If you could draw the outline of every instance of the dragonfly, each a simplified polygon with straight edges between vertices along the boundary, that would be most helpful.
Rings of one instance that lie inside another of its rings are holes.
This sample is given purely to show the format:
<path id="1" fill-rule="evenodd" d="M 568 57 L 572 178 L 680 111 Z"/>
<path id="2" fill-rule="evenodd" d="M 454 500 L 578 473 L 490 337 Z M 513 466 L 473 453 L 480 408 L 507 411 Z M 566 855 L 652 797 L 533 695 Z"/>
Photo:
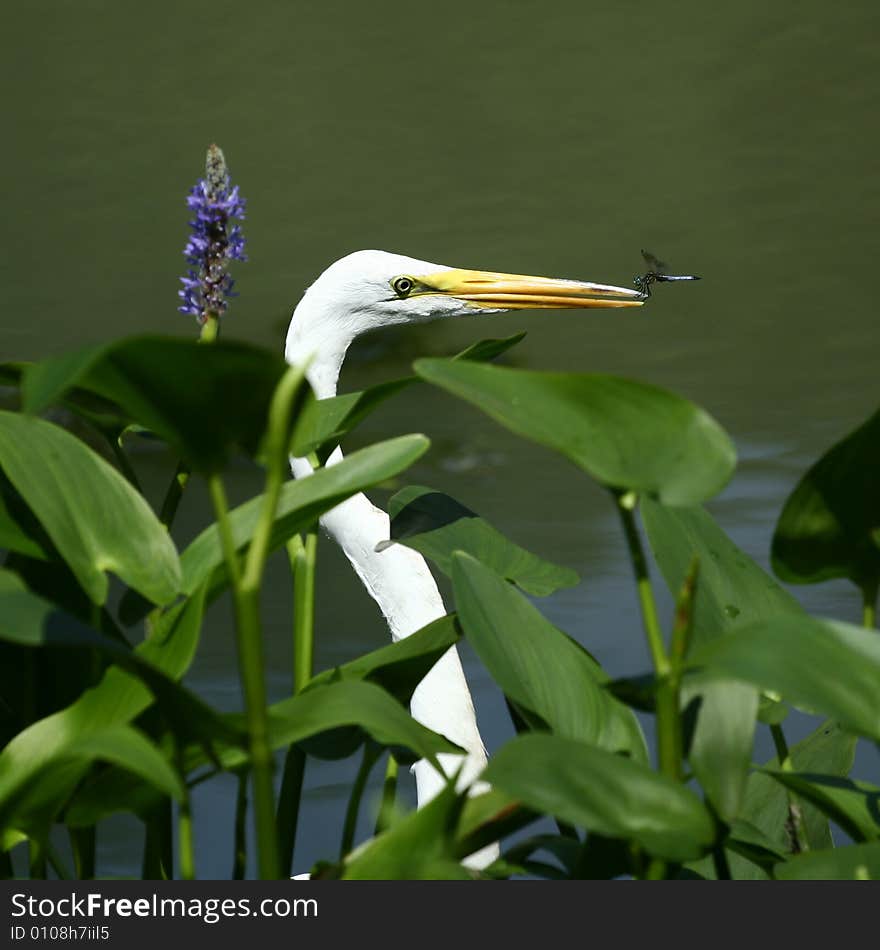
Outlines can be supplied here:
<path id="1" fill-rule="evenodd" d="M 668 265 L 646 250 L 642 248 L 641 253 L 648 269 L 643 275 L 635 277 L 634 284 L 637 290 L 643 295 L 643 300 L 651 296 L 651 283 L 658 282 L 689 281 L 702 279 L 695 275 L 673 275 L 668 273 Z"/>

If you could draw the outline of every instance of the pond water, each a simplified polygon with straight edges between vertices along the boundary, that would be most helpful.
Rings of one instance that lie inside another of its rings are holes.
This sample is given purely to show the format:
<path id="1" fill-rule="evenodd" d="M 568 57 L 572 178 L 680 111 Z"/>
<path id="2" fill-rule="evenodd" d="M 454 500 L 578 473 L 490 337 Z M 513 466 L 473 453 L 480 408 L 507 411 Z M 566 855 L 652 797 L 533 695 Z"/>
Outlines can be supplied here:
<path id="1" fill-rule="evenodd" d="M 496 0 L 431 7 L 393 3 L 159 3 L 138 6 L 80 2 L 21 4 L 6 13 L 3 58 L 9 131 L 0 158 L 5 191 L 0 358 L 32 359 L 98 340 L 147 331 L 190 337 L 196 327 L 175 309 L 187 217 L 183 196 L 200 173 L 206 144 L 219 141 L 248 203 L 249 263 L 238 268 L 238 291 L 223 333 L 280 348 L 292 309 L 306 285 L 331 261 L 359 247 L 376 247 L 458 266 L 581 278 L 627 285 L 642 268 L 641 246 L 704 280 L 661 287 L 643 310 L 545 314 L 525 312 L 384 332 L 355 344 L 342 375 L 343 391 L 402 375 L 416 356 L 452 353 L 478 338 L 529 331 L 508 363 L 530 368 L 617 373 L 675 389 L 708 409 L 733 434 L 741 460 L 735 479 L 710 508 L 737 543 L 766 567 L 775 515 L 805 466 L 877 407 L 876 239 L 878 220 L 878 87 L 877 6 L 864 0 L 847 4 L 742 2 L 722 8 L 688 0 L 660 9 L 625 0 L 598 10 L 573 0 L 541 5 Z M 473 409 L 425 386 L 388 405 L 348 440 L 347 449 L 405 432 L 425 431 L 434 445 L 406 478 L 450 493 L 521 544 L 579 571 L 582 584 L 542 601 L 547 616 L 586 645 L 617 675 L 644 671 L 648 664 L 617 518 L 606 496 L 570 464 L 501 430 Z M 341 555 L 324 541 L 318 568 L 318 666 L 324 667 L 386 642 L 385 626 Z M 296 865 L 334 855 L 352 762 L 311 764 Z M 240 705 L 228 602 L 212 607 L 190 683 L 208 700 L 230 710 Z M 233 783 L 203 786 L 196 799 L 198 872 L 205 877 L 230 873 Z M 271 564 L 265 606 L 273 699 L 289 691 L 289 583 L 283 559 Z M 489 751 L 512 733 L 500 695 L 472 656 L 464 656 Z M 137 823 L 114 819 L 101 828 L 103 873 L 136 873 L 140 843 Z M 859 616 L 858 594 L 841 582 L 795 591 L 812 610 L 853 620 Z M 202 484 L 188 490 L 176 533 L 182 545 L 211 517 Z M 173 461 L 143 444 L 134 459 L 155 497 L 161 497 Z M 258 471 L 241 462 L 230 475 L 231 495 L 241 500 L 259 489 Z M 861 773 L 877 776 L 876 756 Z"/>

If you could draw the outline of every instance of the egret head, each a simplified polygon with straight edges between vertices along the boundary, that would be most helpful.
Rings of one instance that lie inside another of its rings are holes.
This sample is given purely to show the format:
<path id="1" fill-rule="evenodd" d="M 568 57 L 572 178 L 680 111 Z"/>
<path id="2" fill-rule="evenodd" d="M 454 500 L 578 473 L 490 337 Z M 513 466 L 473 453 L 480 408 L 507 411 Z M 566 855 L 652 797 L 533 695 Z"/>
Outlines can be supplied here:
<path id="1" fill-rule="evenodd" d="M 635 290 L 581 281 L 459 269 L 376 250 L 363 250 L 348 255 L 329 266 L 308 289 L 293 314 L 287 338 L 286 356 L 292 363 L 313 355 L 317 364 L 324 360 L 339 366 L 349 344 L 362 333 L 387 326 L 516 309 L 596 308 L 641 306 L 644 297 Z"/>

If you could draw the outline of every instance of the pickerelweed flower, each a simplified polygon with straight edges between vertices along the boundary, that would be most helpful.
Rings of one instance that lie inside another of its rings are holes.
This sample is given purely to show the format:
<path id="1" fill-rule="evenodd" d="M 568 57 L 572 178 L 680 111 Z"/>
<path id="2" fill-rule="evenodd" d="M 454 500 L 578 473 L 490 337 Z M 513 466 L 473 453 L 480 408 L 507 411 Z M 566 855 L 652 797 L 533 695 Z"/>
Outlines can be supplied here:
<path id="1" fill-rule="evenodd" d="M 205 177 L 198 180 L 187 198 L 187 204 L 195 217 L 188 222 L 192 232 L 183 253 L 191 267 L 186 276 L 181 278 L 183 288 L 177 292 L 182 301 L 179 311 L 193 315 L 202 326 L 211 318 L 216 322 L 227 309 L 229 298 L 238 295 L 233 293 L 234 281 L 227 271 L 229 260 L 246 261 L 244 237 L 240 225 L 230 222 L 245 219 L 245 201 L 240 197 L 238 186 L 231 188 L 227 166 L 221 148 L 211 144 L 207 153 Z"/>

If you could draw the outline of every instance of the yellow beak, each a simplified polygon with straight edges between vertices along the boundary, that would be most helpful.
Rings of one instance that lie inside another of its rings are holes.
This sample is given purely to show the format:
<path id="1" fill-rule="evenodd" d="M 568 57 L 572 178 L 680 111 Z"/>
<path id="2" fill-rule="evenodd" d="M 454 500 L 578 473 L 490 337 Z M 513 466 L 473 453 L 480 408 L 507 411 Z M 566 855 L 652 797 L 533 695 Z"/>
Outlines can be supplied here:
<path id="1" fill-rule="evenodd" d="M 615 286 L 572 280 L 468 270 L 450 270 L 419 277 L 419 292 L 438 292 L 472 303 L 477 307 L 506 309 L 575 308 L 604 308 L 641 306 L 645 299 L 638 291 Z"/>

